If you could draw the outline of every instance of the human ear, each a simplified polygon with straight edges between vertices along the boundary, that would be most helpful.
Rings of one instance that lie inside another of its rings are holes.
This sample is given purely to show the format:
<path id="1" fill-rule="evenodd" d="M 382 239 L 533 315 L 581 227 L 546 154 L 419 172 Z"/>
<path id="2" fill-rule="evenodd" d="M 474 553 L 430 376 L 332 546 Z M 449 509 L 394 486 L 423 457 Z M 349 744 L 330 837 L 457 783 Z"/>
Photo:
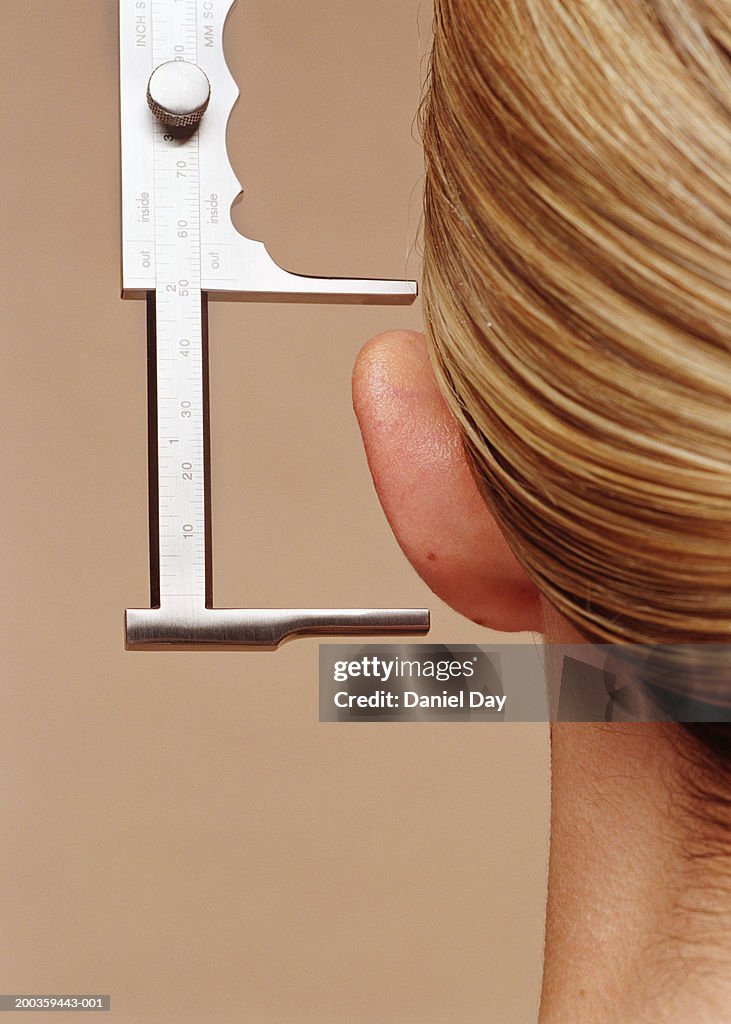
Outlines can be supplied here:
<path id="1" fill-rule="evenodd" d="M 516 560 L 477 487 L 464 454 L 459 429 L 438 388 L 431 368 L 424 335 L 408 331 L 391 331 L 372 338 L 359 353 L 353 372 L 353 400 L 369 465 L 381 506 L 403 551 L 428 587 L 453 609 L 482 626 L 507 632 L 542 629 L 542 608 L 540 594 Z"/>

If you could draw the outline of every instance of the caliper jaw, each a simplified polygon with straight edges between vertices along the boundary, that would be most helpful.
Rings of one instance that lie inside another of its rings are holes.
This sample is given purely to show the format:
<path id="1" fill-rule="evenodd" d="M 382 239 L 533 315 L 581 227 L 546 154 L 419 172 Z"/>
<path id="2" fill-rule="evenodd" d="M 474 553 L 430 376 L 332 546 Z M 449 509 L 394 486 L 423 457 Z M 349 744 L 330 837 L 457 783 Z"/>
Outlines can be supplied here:
<path id="1" fill-rule="evenodd" d="M 423 610 L 381 609 L 301 609 L 272 608 L 262 609 L 213 609 L 196 603 L 186 607 L 166 607 L 154 609 L 128 609 L 126 613 L 126 643 L 128 649 L 142 650 L 192 648 L 207 649 L 225 647 L 236 647 L 260 650 L 274 650 L 285 640 L 299 637 L 385 634 L 390 635 L 411 635 L 425 632 L 429 622 Z"/>

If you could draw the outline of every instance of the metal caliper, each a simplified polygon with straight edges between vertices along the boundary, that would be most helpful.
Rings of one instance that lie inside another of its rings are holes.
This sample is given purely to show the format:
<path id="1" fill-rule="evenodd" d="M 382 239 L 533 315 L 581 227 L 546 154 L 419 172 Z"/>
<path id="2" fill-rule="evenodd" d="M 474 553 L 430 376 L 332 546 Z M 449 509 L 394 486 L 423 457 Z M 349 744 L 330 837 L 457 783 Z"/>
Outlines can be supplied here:
<path id="1" fill-rule="evenodd" d="M 274 649 L 284 640 L 295 636 L 424 634 L 430 629 L 427 609 L 309 609 L 275 608 L 220 609 L 213 607 L 209 502 L 210 461 L 207 404 L 207 299 L 285 301 L 412 302 L 418 289 L 413 281 L 320 278 L 289 273 L 275 264 L 263 244 L 240 235 L 230 219 L 230 206 L 242 190 L 228 161 L 225 128 L 239 92 L 223 57 L 224 22 L 236 0 L 120 0 L 120 57 L 123 262 L 122 297 L 147 299 L 149 352 L 150 608 L 126 610 L 126 649 L 217 648 Z"/>

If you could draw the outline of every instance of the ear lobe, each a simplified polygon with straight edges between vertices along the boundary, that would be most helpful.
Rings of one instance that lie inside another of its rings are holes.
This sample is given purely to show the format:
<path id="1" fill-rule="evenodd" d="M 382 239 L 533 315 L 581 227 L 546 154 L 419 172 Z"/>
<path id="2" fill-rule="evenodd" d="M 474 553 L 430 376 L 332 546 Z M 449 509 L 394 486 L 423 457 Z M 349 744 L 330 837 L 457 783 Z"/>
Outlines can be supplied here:
<path id="1" fill-rule="evenodd" d="M 353 401 L 373 479 L 382 507 L 403 551 L 425 583 L 454 610 L 483 626 L 507 632 L 542 629 L 541 595 L 519 565 L 478 490 L 466 460 L 458 428 L 435 382 L 423 334 L 396 330 L 371 339 L 360 352 L 353 373 Z"/>

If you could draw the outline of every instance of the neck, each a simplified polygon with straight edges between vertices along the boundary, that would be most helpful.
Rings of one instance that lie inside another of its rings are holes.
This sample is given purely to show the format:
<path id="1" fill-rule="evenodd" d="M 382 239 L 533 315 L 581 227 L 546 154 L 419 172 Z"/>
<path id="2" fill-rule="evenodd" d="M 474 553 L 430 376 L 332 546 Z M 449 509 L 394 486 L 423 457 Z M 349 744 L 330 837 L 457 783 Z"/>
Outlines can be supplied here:
<path id="1" fill-rule="evenodd" d="M 728 854 L 700 842 L 704 827 L 690 810 L 685 777 L 688 767 L 681 727 L 643 723 L 605 725 L 557 723 L 552 727 L 552 822 L 544 977 L 539 1024 L 632 1024 L 646 1020 L 658 1024 L 719 1024 L 727 1021 L 731 995 L 731 837 Z"/>

